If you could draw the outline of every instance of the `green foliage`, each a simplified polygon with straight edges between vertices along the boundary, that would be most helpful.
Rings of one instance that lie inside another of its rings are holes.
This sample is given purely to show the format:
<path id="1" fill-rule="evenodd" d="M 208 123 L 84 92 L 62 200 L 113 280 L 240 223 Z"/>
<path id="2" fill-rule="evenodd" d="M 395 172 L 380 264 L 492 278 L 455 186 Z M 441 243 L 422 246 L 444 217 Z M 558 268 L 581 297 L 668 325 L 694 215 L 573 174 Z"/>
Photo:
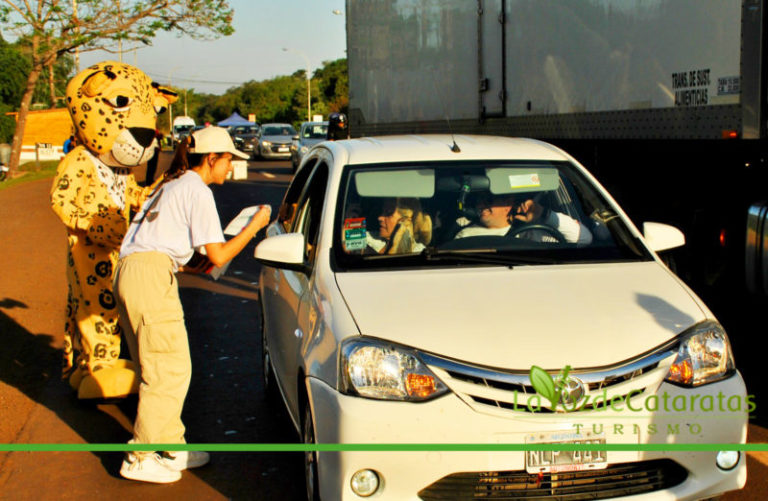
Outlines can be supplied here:
<path id="1" fill-rule="evenodd" d="M 0 103 L 0 143 L 11 143 L 16 125 L 15 119 L 11 116 L 7 116 L 6 113 L 16 111 L 16 108 L 4 103 Z"/>
<path id="2" fill-rule="evenodd" d="M 307 91 L 305 70 L 298 70 L 289 76 L 281 76 L 261 81 L 249 81 L 237 87 L 228 89 L 223 95 L 198 94 L 191 90 L 186 90 L 187 114 L 193 117 L 198 124 L 208 122 L 215 123 L 228 117 L 235 111 L 247 118 L 249 114 L 255 114 L 257 123 L 283 122 L 297 125 L 306 120 L 307 108 Z M 347 112 L 349 87 L 346 58 L 324 63 L 322 67 L 316 70 L 310 82 L 311 102 L 312 115 L 320 114 L 327 118 L 329 113 L 337 111 Z M 184 89 L 177 89 L 181 97 L 173 106 L 173 116 L 178 116 L 184 113 Z M 161 124 L 160 130 L 167 130 L 167 116 Z"/>
<path id="3" fill-rule="evenodd" d="M 0 73 L 0 103 L 17 107 L 21 100 L 31 66 L 29 58 L 24 56 L 17 45 L 8 44 L 4 41 L 0 41 L 0 68 L 4 69 Z"/>

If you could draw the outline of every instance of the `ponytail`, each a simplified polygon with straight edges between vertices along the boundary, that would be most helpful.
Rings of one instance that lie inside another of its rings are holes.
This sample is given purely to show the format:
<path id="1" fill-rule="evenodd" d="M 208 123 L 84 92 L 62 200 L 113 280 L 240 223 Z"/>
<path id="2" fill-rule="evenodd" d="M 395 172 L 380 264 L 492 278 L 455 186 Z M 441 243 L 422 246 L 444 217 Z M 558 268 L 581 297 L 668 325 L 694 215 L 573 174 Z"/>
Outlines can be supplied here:
<path id="1" fill-rule="evenodd" d="M 173 159 L 169 168 L 165 173 L 161 185 L 182 175 L 188 170 L 199 165 L 205 156 L 203 153 L 190 153 L 189 151 L 194 145 L 194 137 L 190 134 L 182 140 L 176 149 Z"/>

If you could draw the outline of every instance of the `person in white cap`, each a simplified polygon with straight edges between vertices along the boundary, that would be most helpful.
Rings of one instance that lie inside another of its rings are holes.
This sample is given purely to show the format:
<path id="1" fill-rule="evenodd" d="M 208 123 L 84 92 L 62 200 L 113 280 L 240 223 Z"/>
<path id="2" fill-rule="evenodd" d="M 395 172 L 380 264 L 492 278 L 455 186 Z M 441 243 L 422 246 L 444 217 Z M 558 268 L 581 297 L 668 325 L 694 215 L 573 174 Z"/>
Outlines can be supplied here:
<path id="1" fill-rule="evenodd" d="M 186 329 L 175 271 L 201 272 L 212 265 L 221 266 L 233 259 L 259 231 L 269 223 L 270 206 L 262 206 L 240 233 L 226 242 L 209 183 L 222 184 L 232 169 L 232 156 L 247 159 L 248 155 L 236 150 L 227 130 L 217 127 L 207 127 L 193 133 L 179 146 L 169 171 L 133 221 L 122 243 L 114 283 L 120 321 L 132 357 L 138 368 L 140 379 L 138 407 L 131 444 L 185 444 L 185 428 L 180 418 L 191 377 L 191 362 Z M 169 483 L 181 479 L 181 470 L 205 465 L 209 459 L 208 453 L 201 451 L 184 451 L 168 452 L 134 451 L 126 454 L 119 473 L 125 478 L 156 483 Z M 206 259 L 199 265 L 188 268 L 196 249 L 205 249 Z"/>

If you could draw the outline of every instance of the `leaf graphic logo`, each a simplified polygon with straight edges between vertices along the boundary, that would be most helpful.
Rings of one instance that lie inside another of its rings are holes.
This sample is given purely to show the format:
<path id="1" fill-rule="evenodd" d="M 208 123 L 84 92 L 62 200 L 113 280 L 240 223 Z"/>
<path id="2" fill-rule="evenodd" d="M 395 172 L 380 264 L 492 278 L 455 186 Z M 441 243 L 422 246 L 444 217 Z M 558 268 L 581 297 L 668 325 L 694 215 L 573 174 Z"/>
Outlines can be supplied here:
<path id="1" fill-rule="evenodd" d="M 560 371 L 560 373 L 555 379 L 545 370 L 537 366 L 532 366 L 529 373 L 529 377 L 534 390 L 540 395 L 548 400 L 552 411 L 557 411 L 558 404 L 562 404 L 562 411 L 574 410 L 578 402 L 584 397 L 585 391 L 584 383 L 581 380 L 568 376 L 572 366 L 568 365 Z"/>
<path id="2" fill-rule="evenodd" d="M 529 375 L 533 388 L 543 397 L 550 401 L 551 407 L 554 410 L 559 399 L 555 383 L 550 374 L 543 369 L 537 366 L 532 366 Z"/>

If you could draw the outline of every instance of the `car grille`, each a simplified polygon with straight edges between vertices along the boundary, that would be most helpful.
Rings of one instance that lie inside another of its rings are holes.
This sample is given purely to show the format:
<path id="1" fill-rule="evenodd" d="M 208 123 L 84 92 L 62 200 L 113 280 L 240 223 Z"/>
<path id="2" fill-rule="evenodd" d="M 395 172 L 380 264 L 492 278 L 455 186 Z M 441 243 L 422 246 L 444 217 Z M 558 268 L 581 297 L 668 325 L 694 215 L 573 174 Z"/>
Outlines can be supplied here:
<path id="1" fill-rule="evenodd" d="M 489 413 L 524 412 L 553 412 L 549 402 L 544 398 L 536 399 L 537 405 L 529 405 L 530 400 L 536 393 L 530 381 L 528 371 L 505 371 L 477 366 L 422 352 L 418 355 L 450 389 L 476 411 Z M 574 369 L 569 374 L 584 383 L 585 395 L 589 397 L 586 404 L 578 406 L 578 411 L 590 411 L 600 408 L 601 404 L 619 398 L 623 399 L 630 395 L 632 400 L 639 398 L 648 390 L 654 391 L 663 380 L 677 353 L 678 340 L 674 340 L 632 360 L 611 366 L 594 369 Z M 554 376 L 560 371 L 548 371 Z"/>
<path id="2" fill-rule="evenodd" d="M 502 471 L 457 473 L 444 477 L 417 493 L 422 500 L 461 500 L 478 499 L 511 500 L 529 499 L 559 501 L 599 500 L 647 493 L 674 487 L 687 479 L 687 471 L 674 461 L 667 459 L 610 465 L 606 469 L 577 472 L 532 474 L 523 471 Z"/>

